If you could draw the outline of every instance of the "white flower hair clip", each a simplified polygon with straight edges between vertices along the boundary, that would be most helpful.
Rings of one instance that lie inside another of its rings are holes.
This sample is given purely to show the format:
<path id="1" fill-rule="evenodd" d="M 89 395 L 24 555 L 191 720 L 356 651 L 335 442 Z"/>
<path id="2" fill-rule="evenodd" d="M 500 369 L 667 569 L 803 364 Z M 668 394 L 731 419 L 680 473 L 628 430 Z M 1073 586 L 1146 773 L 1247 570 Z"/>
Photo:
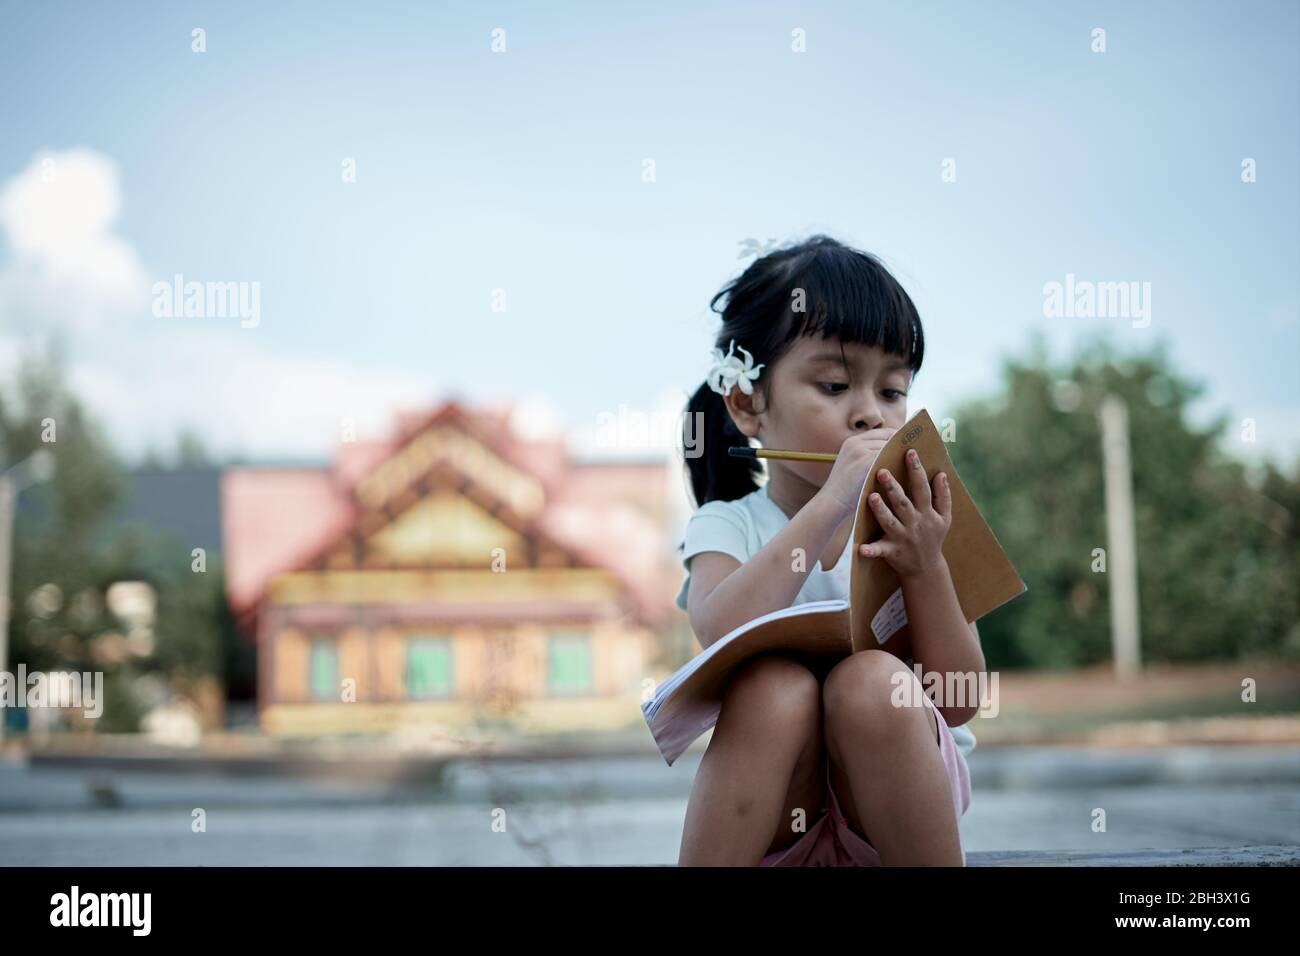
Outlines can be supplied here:
<path id="1" fill-rule="evenodd" d="M 746 355 L 744 363 L 734 354 L 735 340 L 731 339 L 728 352 L 725 356 L 719 348 L 714 348 L 711 353 L 713 363 L 706 376 L 706 381 L 713 390 L 724 396 L 729 395 L 731 388 L 738 384 L 742 392 L 748 395 L 753 393 L 752 381 L 756 380 L 765 363 L 754 367 L 752 355 L 742 347 L 738 350 Z"/>

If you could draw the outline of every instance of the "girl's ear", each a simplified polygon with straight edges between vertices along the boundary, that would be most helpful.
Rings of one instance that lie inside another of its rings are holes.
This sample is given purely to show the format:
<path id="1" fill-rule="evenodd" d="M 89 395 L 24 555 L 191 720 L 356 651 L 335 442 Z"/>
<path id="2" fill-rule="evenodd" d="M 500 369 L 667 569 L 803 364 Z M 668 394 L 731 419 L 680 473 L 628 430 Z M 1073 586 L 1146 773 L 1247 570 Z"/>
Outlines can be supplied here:
<path id="1" fill-rule="evenodd" d="M 731 389 L 729 395 L 723 396 L 723 400 L 731 417 L 733 422 L 741 433 L 750 438 L 756 437 L 760 430 L 762 414 L 756 410 L 757 387 L 754 395 L 746 394 L 737 386 Z"/>

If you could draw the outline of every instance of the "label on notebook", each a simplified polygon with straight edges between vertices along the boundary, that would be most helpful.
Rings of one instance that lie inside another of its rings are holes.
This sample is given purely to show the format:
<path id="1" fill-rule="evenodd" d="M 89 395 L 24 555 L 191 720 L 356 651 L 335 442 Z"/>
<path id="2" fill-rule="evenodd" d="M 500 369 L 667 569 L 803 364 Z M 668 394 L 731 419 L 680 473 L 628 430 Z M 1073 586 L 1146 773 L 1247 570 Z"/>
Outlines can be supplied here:
<path id="1" fill-rule="evenodd" d="M 893 592 L 873 618 L 871 622 L 871 629 L 877 640 L 878 644 L 883 644 L 907 623 L 903 593 L 901 587 Z"/>

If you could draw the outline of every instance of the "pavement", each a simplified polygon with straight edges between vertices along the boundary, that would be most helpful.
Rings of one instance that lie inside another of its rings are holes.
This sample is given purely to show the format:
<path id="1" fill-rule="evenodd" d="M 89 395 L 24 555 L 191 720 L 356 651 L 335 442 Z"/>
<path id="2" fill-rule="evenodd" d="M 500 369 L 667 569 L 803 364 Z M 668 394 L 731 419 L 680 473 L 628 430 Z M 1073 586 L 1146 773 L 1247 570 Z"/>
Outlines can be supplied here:
<path id="1" fill-rule="evenodd" d="M 538 796 L 554 793 L 555 781 L 580 780 L 596 794 L 611 798 L 687 795 L 696 767 L 708 741 L 698 741 L 670 768 L 645 740 L 644 728 L 639 734 L 521 739 L 453 752 L 409 749 L 402 753 L 374 741 L 261 742 L 243 749 L 228 742 L 211 742 L 201 749 L 151 746 L 137 739 L 65 741 L 32 752 L 12 745 L 0 759 L 41 769 L 97 770 L 112 773 L 220 776 L 248 779 L 292 778 L 368 782 L 382 788 L 418 787 L 440 799 L 479 799 L 474 774 L 465 775 L 463 768 L 491 764 Z M 1083 786 L 1134 786 L 1183 783 L 1208 784 L 1300 783 L 1300 743 L 1161 746 L 1051 746 L 977 747 L 968 757 L 973 789 L 1073 789 Z M 0 810 L 7 796 L 0 792 Z"/>
<path id="2" fill-rule="evenodd" d="M 0 763 L 0 865 L 674 865 L 686 803 L 700 755 L 687 753 L 670 768 L 656 755 L 571 758 L 551 760 L 485 757 L 439 761 L 437 775 L 394 780 L 374 775 L 364 762 L 338 760 L 329 775 L 169 771 L 165 760 L 147 769 L 77 764 L 74 758 L 29 761 L 13 753 Z M 1168 748 L 1144 751 L 1059 748 L 978 748 L 970 757 L 975 796 L 960 825 L 970 865 L 1132 865 L 1143 860 L 1160 865 L 1295 865 L 1300 839 L 1300 747 Z"/>

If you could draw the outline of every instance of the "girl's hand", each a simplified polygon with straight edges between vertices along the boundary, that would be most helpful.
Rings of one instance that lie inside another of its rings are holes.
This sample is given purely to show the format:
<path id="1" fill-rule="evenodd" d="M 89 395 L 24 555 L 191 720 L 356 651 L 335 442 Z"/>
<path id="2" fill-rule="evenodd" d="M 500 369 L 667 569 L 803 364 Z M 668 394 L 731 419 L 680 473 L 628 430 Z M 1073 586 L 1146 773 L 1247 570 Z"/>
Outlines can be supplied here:
<path id="1" fill-rule="evenodd" d="M 897 429 L 884 427 L 852 435 L 843 442 L 827 480 L 818 493 L 833 503 L 842 520 L 856 511 L 869 470 L 879 453 Z"/>
<path id="2" fill-rule="evenodd" d="M 951 525 L 952 499 L 946 475 L 940 471 L 934 479 L 933 488 L 915 451 L 908 451 L 905 460 L 911 499 L 886 469 L 878 472 L 879 485 L 885 497 L 873 492 L 868 504 L 884 532 L 882 539 L 861 546 L 860 553 L 865 556 L 883 558 L 901 578 L 919 576 L 943 566 L 945 562 L 941 547 Z"/>

